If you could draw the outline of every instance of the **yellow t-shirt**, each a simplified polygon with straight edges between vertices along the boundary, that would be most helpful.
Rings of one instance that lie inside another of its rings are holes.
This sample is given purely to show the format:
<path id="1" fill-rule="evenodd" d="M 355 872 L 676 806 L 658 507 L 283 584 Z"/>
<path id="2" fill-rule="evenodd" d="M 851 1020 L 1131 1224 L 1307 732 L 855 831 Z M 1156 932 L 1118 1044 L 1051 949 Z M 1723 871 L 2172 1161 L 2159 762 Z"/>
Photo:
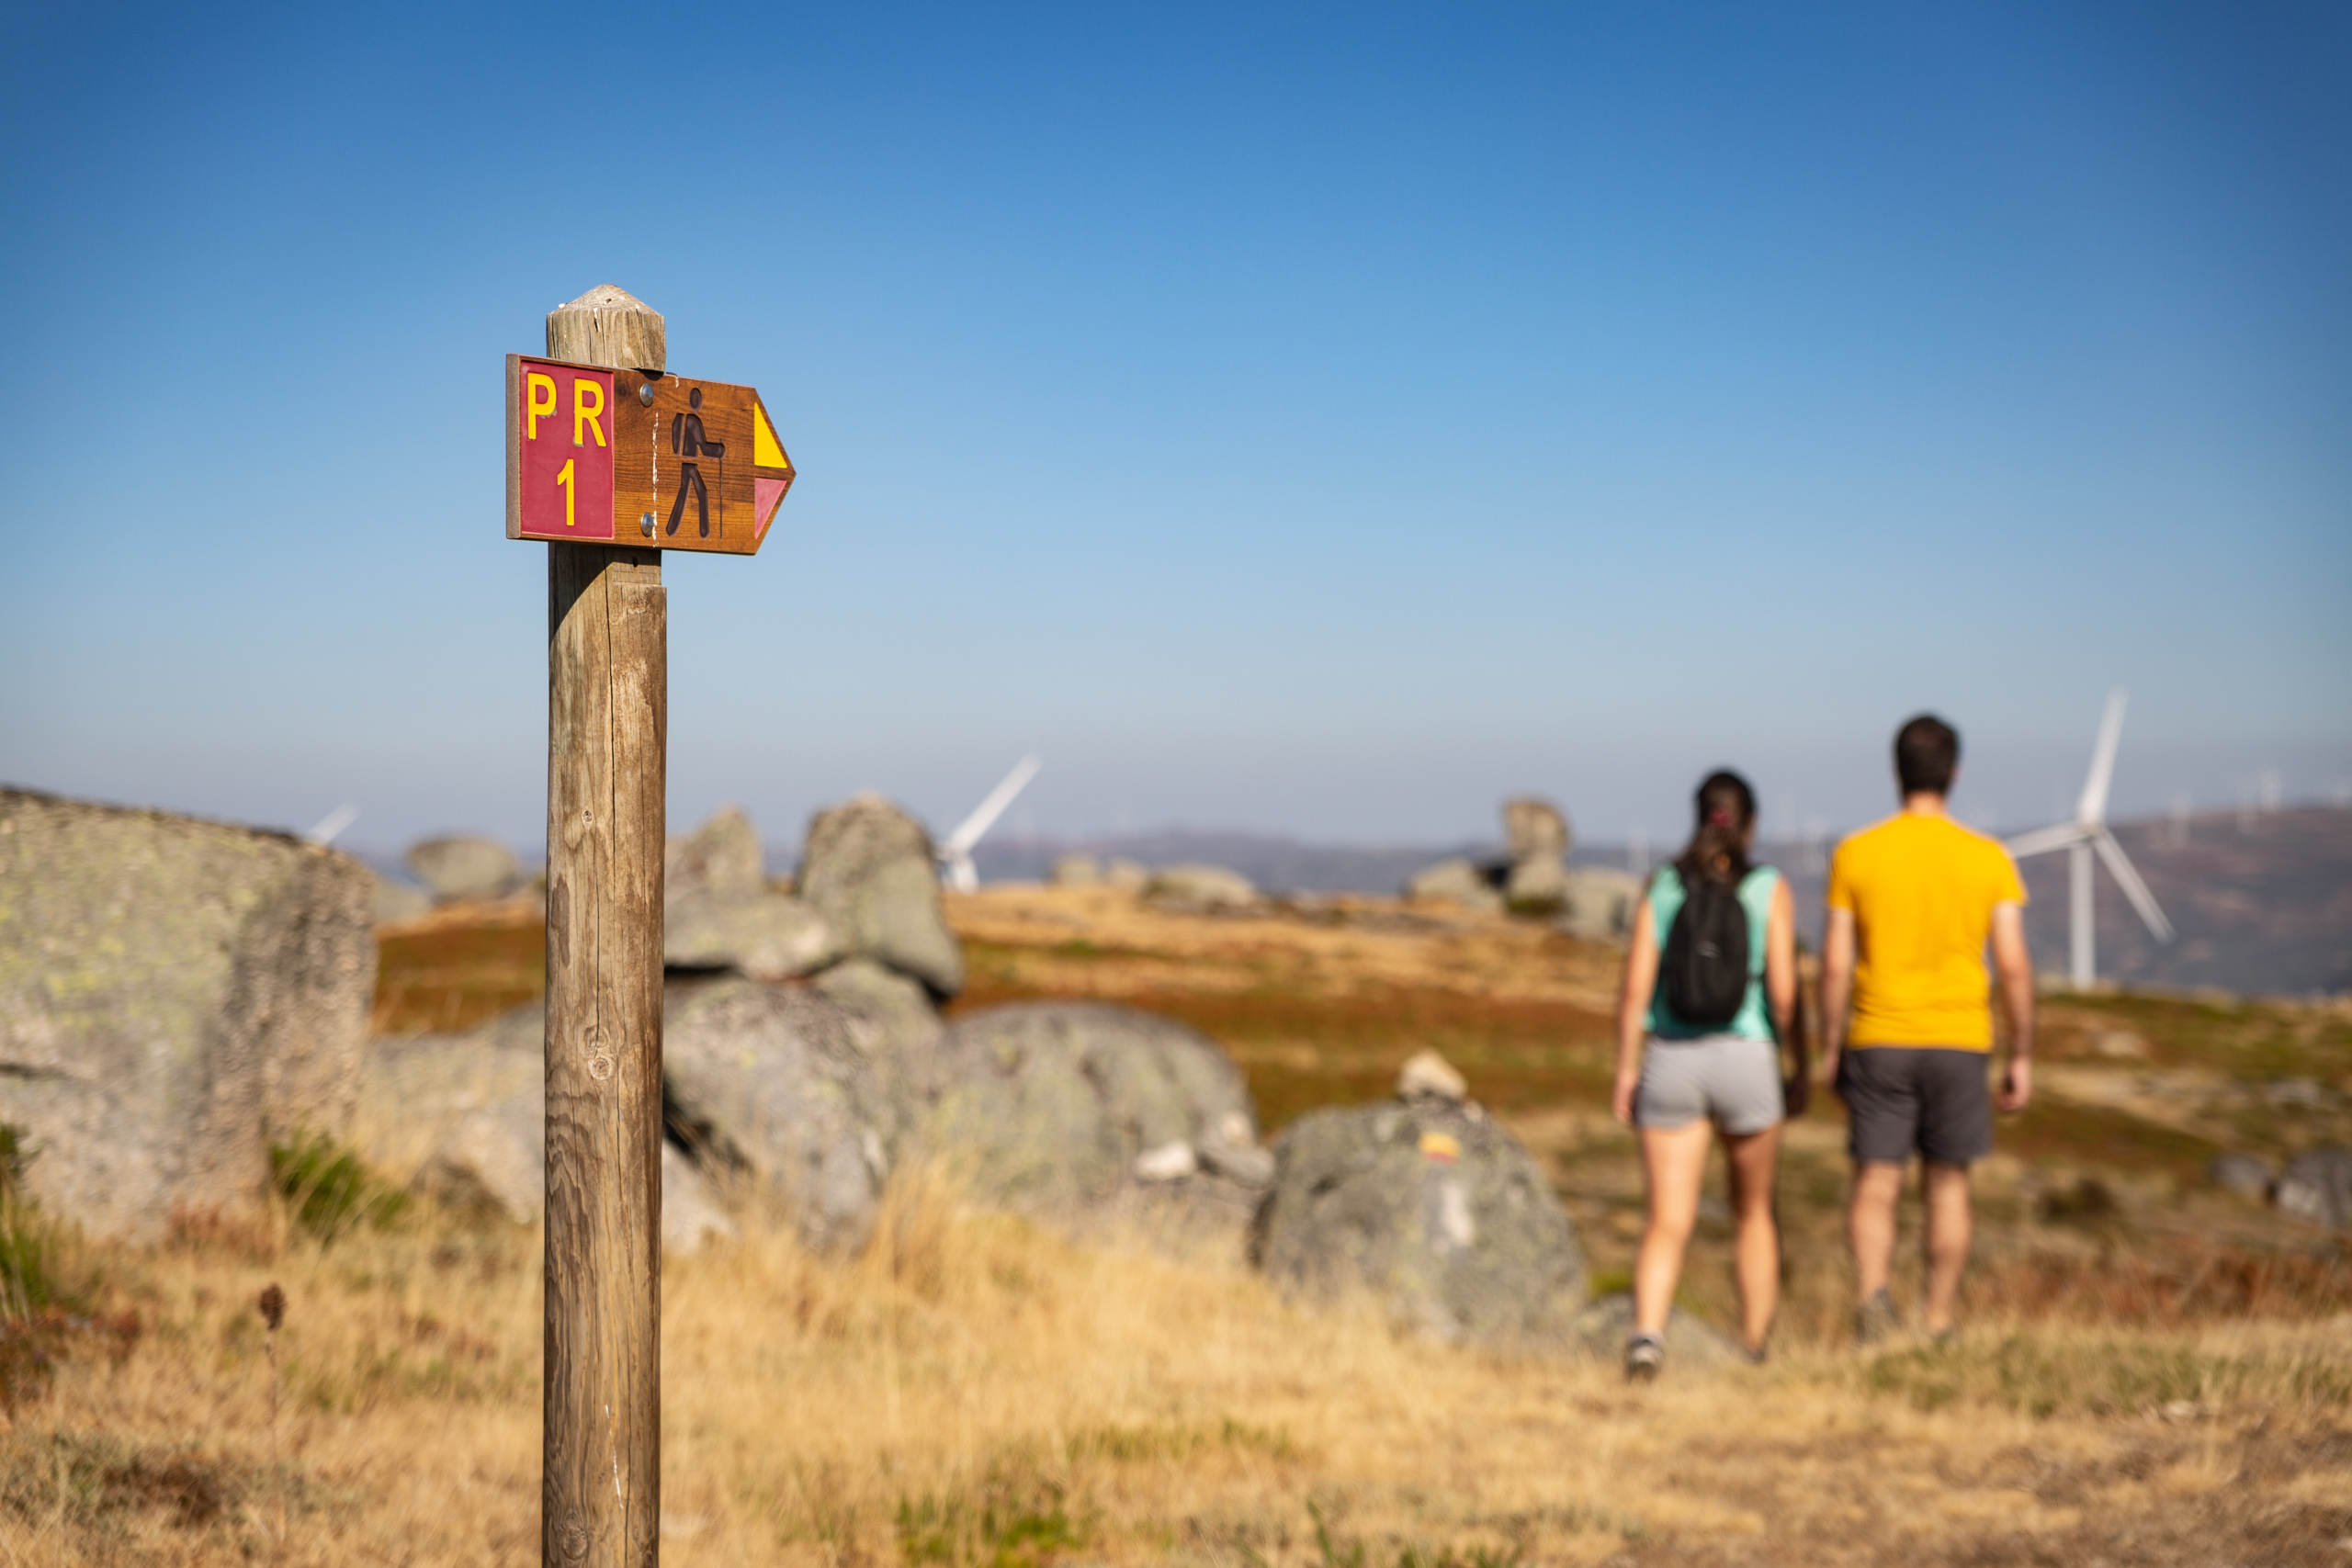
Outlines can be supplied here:
<path id="1" fill-rule="evenodd" d="M 1827 897 L 1829 908 L 1853 911 L 1859 945 L 1849 1042 L 1854 1045 L 1934 1046 L 1989 1050 L 1994 1037 L 1984 953 L 1996 904 L 2027 901 L 2014 862 L 2001 844 L 1942 817 L 1903 813 L 1853 835 L 1840 843 L 1832 863 Z"/>

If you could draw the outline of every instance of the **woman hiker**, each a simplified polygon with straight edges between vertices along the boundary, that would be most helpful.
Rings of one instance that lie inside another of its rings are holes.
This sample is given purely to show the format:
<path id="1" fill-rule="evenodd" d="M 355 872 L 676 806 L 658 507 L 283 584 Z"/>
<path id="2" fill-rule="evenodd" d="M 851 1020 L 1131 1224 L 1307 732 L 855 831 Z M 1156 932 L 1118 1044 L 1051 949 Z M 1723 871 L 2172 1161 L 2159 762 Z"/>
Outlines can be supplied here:
<path id="1" fill-rule="evenodd" d="M 1749 1361 L 1762 1361 L 1778 1300 L 1780 1262 L 1773 1190 L 1781 1122 L 1806 1106 L 1808 1066 L 1799 1024 L 1793 899 L 1779 872 L 1749 862 L 1757 816 L 1754 793 L 1741 776 L 1727 771 L 1712 773 L 1696 792 L 1697 829 L 1681 857 L 1657 872 L 1634 914 L 1619 1007 L 1619 1051 L 1613 1099 L 1616 1118 L 1639 1131 L 1646 1180 L 1649 1216 L 1634 1269 L 1634 1323 L 1623 1357 L 1628 1378 L 1653 1379 L 1664 1358 L 1664 1332 L 1698 1209 L 1712 1130 L 1720 1130 L 1725 1145 L 1736 1228 L 1736 1266 L 1744 1350 Z M 1781 1046 L 1790 1049 L 1792 1072 L 1782 1077 Z"/>

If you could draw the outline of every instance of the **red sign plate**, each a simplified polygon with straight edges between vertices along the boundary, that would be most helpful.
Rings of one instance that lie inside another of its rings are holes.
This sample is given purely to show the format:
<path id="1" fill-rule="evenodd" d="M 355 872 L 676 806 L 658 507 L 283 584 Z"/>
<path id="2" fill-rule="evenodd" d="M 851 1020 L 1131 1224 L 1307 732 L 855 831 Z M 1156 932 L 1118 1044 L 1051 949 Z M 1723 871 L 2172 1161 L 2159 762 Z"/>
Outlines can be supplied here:
<path id="1" fill-rule="evenodd" d="M 755 389 L 744 386 L 511 355 L 507 357 L 508 537 L 577 540 L 722 553 L 756 553 L 796 474 Z"/>
<path id="2" fill-rule="evenodd" d="M 614 372 L 553 363 L 521 360 L 516 400 L 510 406 L 510 426 L 519 426 L 513 504 L 519 537 L 612 541 L 614 537 Z"/>

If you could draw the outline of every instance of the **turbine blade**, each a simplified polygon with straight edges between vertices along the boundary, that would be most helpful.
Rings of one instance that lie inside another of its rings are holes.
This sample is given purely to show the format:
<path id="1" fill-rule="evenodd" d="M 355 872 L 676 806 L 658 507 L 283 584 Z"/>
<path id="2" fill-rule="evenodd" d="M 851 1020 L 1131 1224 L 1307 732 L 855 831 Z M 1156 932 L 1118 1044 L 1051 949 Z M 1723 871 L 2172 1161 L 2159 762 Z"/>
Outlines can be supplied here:
<path id="1" fill-rule="evenodd" d="M 2102 822 L 2109 796 L 2126 702 L 2126 692 L 2119 687 L 2110 694 L 2097 740 L 2092 765 L 2077 807 L 2077 821 L 2086 826 Z"/>
<path id="2" fill-rule="evenodd" d="M 314 844 L 328 845 L 360 815 L 360 809 L 356 802 L 346 802 L 336 808 L 304 834 L 304 838 Z"/>
<path id="3" fill-rule="evenodd" d="M 942 848 L 944 856 L 967 856 L 975 845 L 1041 768 L 1041 759 L 1033 755 L 1024 757 L 966 819 L 951 832 Z"/>
<path id="4" fill-rule="evenodd" d="M 2020 859 L 2068 847 L 2083 840 L 2086 831 L 2079 823 L 2064 823 L 2032 831 L 2006 841 L 2006 846 L 2013 857 Z"/>
<path id="5" fill-rule="evenodd" d="M 2112 834 L 2102 828 L 2093 836 L 2093 842 L 2100 857 L 2152 934 L 2162 943 L 2173 941 L 2174 930 L 2144 883 Z"/>

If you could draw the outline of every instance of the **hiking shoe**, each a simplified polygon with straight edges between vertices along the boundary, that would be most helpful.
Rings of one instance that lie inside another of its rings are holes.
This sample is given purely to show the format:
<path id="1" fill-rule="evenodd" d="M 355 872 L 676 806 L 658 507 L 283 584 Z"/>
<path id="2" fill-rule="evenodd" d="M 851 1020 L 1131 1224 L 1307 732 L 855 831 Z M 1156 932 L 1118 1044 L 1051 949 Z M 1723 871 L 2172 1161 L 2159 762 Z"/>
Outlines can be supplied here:
<path id="1" fill-rule="evenodd" d="M 1759 1366 L 1765 1364 L 1769 1359 L 1769 1344 L 1761 1343 L 1752 1348 L 1743 1347 L 1739 1352 L 1743 1360 L 1750 1366 Z"/>
<path id="2" fill-rule="evenodd" d="M 1902 1316 L 1887 1290 L 1883 1286 L 1855 1309 L 1855 1333 L 1857 1343 L 1863 1346 L 1877 1344 L 1900 1333 L 1903 1327 Z"/>
<path id="3" fill-rule="evenodd" d="M 1662 1341 L 1656 1336 L 1637 1333 L 1628 1340 L 1624 1352 L 1623 1364 L 1624 1375 L 1629 1382 L 1647 1382 L 1655 1379 L 1662 1365 L 1665 1350 Z"/>

